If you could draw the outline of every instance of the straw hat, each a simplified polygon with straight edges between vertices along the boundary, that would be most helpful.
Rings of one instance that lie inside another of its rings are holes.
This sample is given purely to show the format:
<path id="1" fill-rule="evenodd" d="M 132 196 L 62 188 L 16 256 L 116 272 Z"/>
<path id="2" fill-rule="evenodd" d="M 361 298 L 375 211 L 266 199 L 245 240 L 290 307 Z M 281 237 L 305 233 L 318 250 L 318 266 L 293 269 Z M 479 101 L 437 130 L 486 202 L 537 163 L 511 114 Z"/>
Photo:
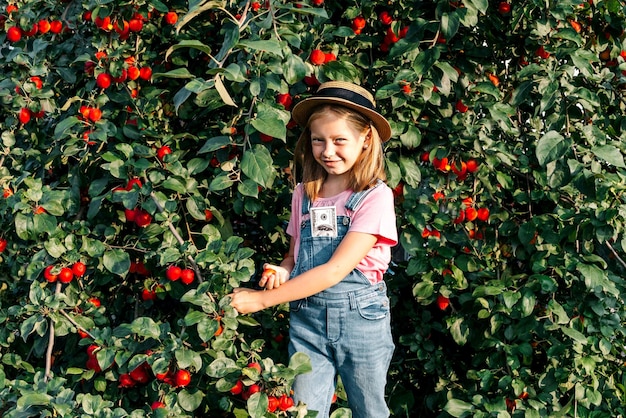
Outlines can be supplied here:
<path id="1" fill-rule="evenodd" d="M 385 142 L 391 137 L 391 128 L 389 122 L 379 113 L 375 110 L 375 101 L 371 93 L 360 86 L 351 83 L 340 81 L 330 81 L 321 84 L 316 92 L 311 96 L 306 98 L 295 105 L 292 111 L 292 117 L 296 123 L 303 127 L 307 125 L 310 115 L 317 106 L 324 104 L 337 104 L 354 110 L 371 120 L 372 123 L 377 130 L 382 141 Z"/>

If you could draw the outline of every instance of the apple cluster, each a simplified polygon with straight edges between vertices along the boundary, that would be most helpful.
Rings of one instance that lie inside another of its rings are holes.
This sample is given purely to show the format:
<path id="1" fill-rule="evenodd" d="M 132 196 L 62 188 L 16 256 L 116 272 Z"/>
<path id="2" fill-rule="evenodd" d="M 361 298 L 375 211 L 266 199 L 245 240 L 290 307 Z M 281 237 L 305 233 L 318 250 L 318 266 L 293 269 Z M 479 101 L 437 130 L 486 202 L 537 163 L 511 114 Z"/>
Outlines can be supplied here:
<path id="1" fill-rule="evenodd" d="M 294 405 L 294 400 L 290 395 L 283 393 L 275 393 L 265 388 L 262 379 L 262 366 L 257 362 L 253 361 L 248 363 L 244 371 L 244 376 L 241 377 L 230 390 L 231 395 L 240 396 L 242 400 L 247 401 L 253 394 L 268 391 L 268 405 L 267 410 L 271 413 L 275 413 L 279 411 L 286 414 Z"/>

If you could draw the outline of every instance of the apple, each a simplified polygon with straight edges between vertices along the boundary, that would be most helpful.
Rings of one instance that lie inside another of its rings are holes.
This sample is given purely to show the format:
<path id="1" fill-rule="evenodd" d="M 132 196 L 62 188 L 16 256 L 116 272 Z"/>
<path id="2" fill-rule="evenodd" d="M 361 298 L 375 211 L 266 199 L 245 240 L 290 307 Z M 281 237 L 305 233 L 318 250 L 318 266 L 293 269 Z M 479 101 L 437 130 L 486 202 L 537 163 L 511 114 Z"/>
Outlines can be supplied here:
<path id="1" fill-rule="evenodd" d="M 105 73 L 101 73 L 97 76 L 96 81 L 96 83 L 100 88 L 105 89 L 109 88 L 112 82 L 112 76 L 109 74 Z"/>
<path id="2" fill-rule="evenodd" d="M 319 49 L 315 49 L 311 52 L 310 57 L 310 62 L 315 65 L 320 65 L 324 64 L 326 59 L 325 54 L 324 52 Z"/>
<path id="3" fill-rule="evenodd" d="M 142 290 L 142 300 L 147 301 L 156 299 L 156 292 L 152 290 L 143 288 L 145 289 Z"/>
<path id="4" fill-rule="evenodd" d="M 81 277 L 85 274 L 86 270 L 86 265 L 80 261 L 78 261 L 73 264 L 72 269 L 73 274 L 77 277 Z"/>
<path id="5" fill-rule="evenodd" d="M 99 299 L 95 297 L 92 297 L 87 300 L 87 302 L 88 302 L 95 306 L 97 308 L 101 306 L 101 302 Z"/>
<path id="6" fill-rule="evenodd" d="M 6 34 L 7 32 L 7 39 L 11 42 L 15 43 L 20 41 L 22 36 L 22 31 L 19 27 L 13 26 L 12 26 L 7 29 Z"/>
<path id="7" fill-rule="evenodd" d="M 508 2 L 504 1 L 503 1 L 498 4 L 498 12 L 503 15 L 505 15 L 511 12 L 511 6 Z"/>
<path id="8" fill-rule="evenodd" d="M 186 268 L 181 271 L 181 280 L 184 284 L 188 285 L 192 283 L 193 282 L 195 278 L 195 274 L 194 270 Z"/>
<path id="9" fill-rule="evenodd" d="M 149 67 L 142 67 L 140 70 L 139 77 L 144 80 L 150 80 L 150 79 L 152 75 L 152 69 Z"/>
<path id="10" fill-rule="evenodd" d="M 181 278 L 182 270 L 181 268 L 175 265 L 171 265 L 167 268 L 166 273 L 166 277 L 171 281 L 175 281 Z"/>
<path id="11" fill-rule="evenodd" d="M 167 406 L 162 402 L 158 401 L 154 401 L 151 405 L 151 409 L 154 410 L 162 408 L 164 408 Z"/>
<path id="12" fill-rule="evenodd" d="M 143 26 L 143 20 L 135 17 L 129 21 L 129 27 L 130 31 L 135 32 L 139 32 L 142 30 Z"/>
<path id="13" fill-rule="evenodd" d="M 3 238 L 0 238 L 0 253 L 4 252 L 7 246 L 7 240 Z"/>
<path id="14" fill-rule="evenodd" d="M 120 375 L 118 380 L 119 382 L 119 387 L 126 388 L 132 387 L 135 386 L 135 382 L 128 373 L 127 373 Z"/>
<path id="15" fill-rule="evenodd" d="M 58 277 L 59 281 L 63 283 L 69 283 L 73 280 L 74 276 L 74 275 L 71 269 L 67 267 L 63 267 L 60 271 Z"/>
<path id="16" fill-rule="evenodd" d="M 437 300 L 437 305 L 439 308 L 439 309 L 443 311 L 447 309 L 450 303 L 448 298 L 442 295 L 438 295 Z"/>
<path id="17" fill-rule="evenodd" d="M 281 105 L 287 110 L 291 110 L 292 105 L 293 101 L 292 96 L 288 93 L 282 93 L 277 95 L 277 97 L 276 102 Z"/>
<path id="18" fill-rule="evenodd" d="M 279 402 L 279 409 L 282 411 L 286 411 L 290 409 L 290 408 L 294 406 L 294 402 L 293 398 L 284 394 L 280 397 Z"/>
<path id="19" fill-rule="evenodd" d="M 32 112 L 30 109 L 26 108 L 22 108 L 20 111 L 18 118 L 19 120 L 22 124 L 26 124 L 30 121 L 32 116 Z"/>
<path id="20" fill-rule="evenodd" d="M 147 373 L 146 363 L 144 363 L 132 370 L 129 374 L 132 379 L 136 382 L 142 384 L 144 384 L 148 382 L 150 377 L 149 376 L 148 371 Z"/>
<path id="21" fill-rule="evenodd" d="M 146 227 L 151 224 L 152 220 L 152 216 L 146 211 L 142 209 L 137 209 L 135 214 L 135 218 L 134 221 L 138 227 Z"/>
<path id="22" fill-rule="evenodd" d="M 50 22 L 50 32 L 54 33 L 55 34 L 59 34 L 63 29 L 63 25 L 61 21 L 57 20 L 52 20 L 54 21 Z"/>
<path id="23" fill-rule="evenodd" d="M 477 219 L 477 217 L 478 213 L 476 209 L 472 207 L 469 207 L 465 209 L 465 217 L 467 221 L 471 222 Z"/>
<path id="24" fill-rule="evenodd" d="M 164 145 L 157 149 L 157 158 L 161 161 L 163 161 L 166 155 L 171 154 L 172 152 L 171 148 L 167 145 Z"/>
<path id="25" fill-rule="evenodd" d="M 391 25 L 392 22 L 393 24 L 393 19 L 389 12 L 385 10 L 384 10 L 382 11 L 381 11 L 378 17 L 379 17 L 379 21 L 384 25 L 387 26 Z"/>
<path id="26" fill-rule="evenodd" d="M 96 122 L 100 120 L 102 116 L 102 111 L 98 108 L 89 108 L 88 119 L 95 123 Z"/>
<path id="27" fill-rule="evenodd" d="M 191 375 L 189 371 L 184 369 L 182 369 L 177 371 L 174 377 L 174 382 L 176 386 L 181 387 L 185 387 L 189 385 L 191 379 Z"/>
<path id="28" fill-rule="evenodd" d="M 46 34 L 50 29 L 50 22 L 44 19 L 40 19 L 38 23 L 38 29 L 39 33 L 44 34 Z"/>
<path id="29" fill-rule="evenodd" d="M 272 413 L 276 411 L 278 408 L 280 403 L 279 399 L 274 396 L 269 396 L 268 399 L 268 406 L 267 408 L 268 412 Z"/>
<path id="30" fill-rule="evenodd" d="M 46 267 L 44 271 L 44 277 L 48 282 L 53 283 L 57 281 L 58 275 L 51 272 L 53 271 L 54 265 L 50 265 Z"/>
<path id="31" fill-rule="evenodd" d="M 172 25 L 176 24 L 178 17 L 177 13 L 173 11 L 169 11 L 171 12 L 167 12 L 164 16 L 164 20 L 167 24 Z"/>
<path id="32" fill-rule="evenodd" d="M 238 395 L 242 393 L 244 388 L 244 386 L 241 380 L 238 380 L 234 386 L 230 389 L 230 393 L 234 395 Z"/>
<path id="33" fill-rule="evenodd" d="M 246 366 L 249 368 L 251 368 L 257 370 L 258 373 L 260 373 L 262 372 L 262 368 L 261 365 L 257 362 L 251 362 Z"/>
<path id="34" fill-rule="evenodd" d="M 489 217 L 490 212 L 488 211 L 490 210 L 484 207 L 482 207 L 477 210 L 477 218 L 482 221 L 487 221 Z"/>

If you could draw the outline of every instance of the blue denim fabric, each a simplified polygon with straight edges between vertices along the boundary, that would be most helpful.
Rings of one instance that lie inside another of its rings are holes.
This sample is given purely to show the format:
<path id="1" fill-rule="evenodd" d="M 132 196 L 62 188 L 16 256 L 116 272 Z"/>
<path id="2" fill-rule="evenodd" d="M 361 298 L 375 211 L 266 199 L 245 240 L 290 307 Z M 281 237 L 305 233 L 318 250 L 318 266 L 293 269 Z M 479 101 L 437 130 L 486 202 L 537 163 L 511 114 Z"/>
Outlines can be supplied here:
<path id="1" fill-rule="evenodd" d="M 336 374 L 340 375 L 348 397 L 348 402 L 354 418 L 384 418 L 390 416 L 384 397 L 388 370 L 394 348 L 390 323 L 390 307 L 384 282 L 374 285 L 360 272 L 355 269 L 339 283 L 313 296 L 290 303 L 290 336 L 289 353 L 304 352 L 311 358 L 313 372 L 297 376 L 294 385 L 294 400 L 306 403 L 309 411 L 318 411 L 318 418 L 328 417 L 336 382 Z M 327 261 L 348 231 L 350 221 L 349 217 L 337 216 L 338 234 L 337 238 L 323 237 L 312 237 L 309 221 L 305 221 L 301 226 L 301 240 L 297 263 L 292 273 L 292 277 Z M 362 195 L 356 192 L 349 200 L 346 206 L 350 209 L 359 202 Z"/>

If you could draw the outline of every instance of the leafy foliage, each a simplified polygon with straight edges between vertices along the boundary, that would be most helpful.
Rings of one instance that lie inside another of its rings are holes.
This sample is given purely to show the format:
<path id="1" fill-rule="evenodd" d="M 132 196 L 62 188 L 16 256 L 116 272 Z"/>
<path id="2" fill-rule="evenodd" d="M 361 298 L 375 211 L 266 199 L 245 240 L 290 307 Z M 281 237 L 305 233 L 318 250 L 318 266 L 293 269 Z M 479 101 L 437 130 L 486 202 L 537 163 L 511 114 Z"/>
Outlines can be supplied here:
<path id="1" fill-rule="evenodd" d="M 388 182 L 395 189 L 401 243 L 388 276 L 397 348 L 389 379 L 389 405 L 396 416 L 618 416 L 624 413 L 624 247 L 624 129 L 626 70 L 625 8 L 618 1 L 488 2 L 483 0 L 403 2 L 364 1 L 356 5 L 331 0 L 250 2 L 127 0 L 39 1 L 23 0 L 9 3 L 0 10 L 0 186 L 5 190 L 0 203 L 0 318 L 0 396 L 3 416 L 288 416 L 306 416 L 305 404 L 271 411 L 270 399 L 288 395 L 293 377 L 310 369 L 306 357 L 286 358 L 288 307 L 282 306 L 251 316 L 236 316 L 224 297 L 236 286 L 253 286 L 258 264 L 279 260 L 288 245 L 285 231 L 293 179 L 292 152 L 298 132 L 288 114 L 292 104 L 329 78 L 353 81 L 376 91 L 377 104 L 392 123 L 393 137 L 386 147 Z M 340 386 L 334 417 L 349 416 Z M 174 279 L 166 273 L 171 265 L 187 271 Z M 86 272 L 71 269 L 83 262 Z"/>

